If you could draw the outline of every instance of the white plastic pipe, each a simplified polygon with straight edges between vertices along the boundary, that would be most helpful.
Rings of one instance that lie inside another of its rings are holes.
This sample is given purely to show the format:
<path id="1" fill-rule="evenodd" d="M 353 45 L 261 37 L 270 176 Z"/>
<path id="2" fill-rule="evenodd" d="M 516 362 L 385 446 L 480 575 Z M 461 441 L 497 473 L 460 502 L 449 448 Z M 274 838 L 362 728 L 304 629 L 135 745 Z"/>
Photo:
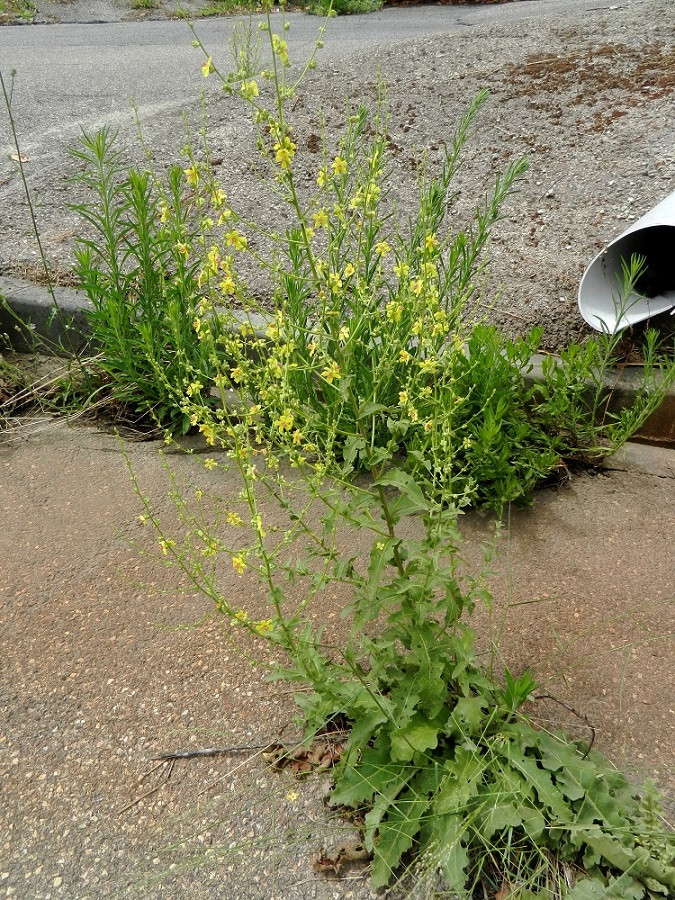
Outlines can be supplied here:
<path id="1" fill-rule="evenodd" d="M 675 192 L 673 192 L 598 254 L 585 271 L 579 287 L 578 304 L 583 319 L 596 330 L 612 333 L 661 313 L 675 310 Z M 622 260 L 628 264 L 633 253 L 646 257 L 646 270 L 638 280 L 635 293 L 624 299 L 623 308 L 619 308 L 622 285 Z"/>

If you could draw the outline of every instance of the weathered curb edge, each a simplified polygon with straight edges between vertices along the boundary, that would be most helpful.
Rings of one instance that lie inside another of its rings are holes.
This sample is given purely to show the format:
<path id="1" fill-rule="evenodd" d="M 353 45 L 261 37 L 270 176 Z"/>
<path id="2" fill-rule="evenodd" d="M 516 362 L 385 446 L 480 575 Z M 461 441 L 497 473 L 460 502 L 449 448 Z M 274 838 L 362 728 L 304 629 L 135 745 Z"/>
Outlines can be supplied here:
<path id="1" fill-rule="evenodd" d="M 89 340 L 89 329 L 85 311 L 92 308 L 83 292 L 68 287 L 54 287 L 54 293 L 57 309 L 50 293 L 46 288 L 24 280 L 7 276 L 0 276 L 0 299 L 4 298 L 5 303 L 0 303 L 0 332 L 15 352 L 39 352 L 56 355 L 63 355 L 84 350 Z"/>
<path id="2" fill-rule="evenodd" d="M 6 334 L 13 349 L 19 352 L 30 352 L 36 349 L 36 338 L 40 352 L 57 354 L 85 351 L 89 338 L 89 330 L 85 312 L 91 305 L 83 292 L 70 288 L 54 288 L 59 311 L 55 314 L 51 295 L 45 288 L 16 278 L 0 276 L 0 297 L 4 297 L 5 303 L 0 305 L 0 333 Z M 675 388 L 671 388 L 660 407 L 646 422 L 635 437 L 646 443 L 675 447 Z M 615 411 L 631 405 L 638 390 L 640 375 L 640 367 L 625 367 L 613 389 L 611 409 Z M 537 354 L 531 358 L 532 368 L 525 378 L 529 386 L 542 378 L 543 355 Z M 20 323 L 28 323 L 28 328 Z"/>

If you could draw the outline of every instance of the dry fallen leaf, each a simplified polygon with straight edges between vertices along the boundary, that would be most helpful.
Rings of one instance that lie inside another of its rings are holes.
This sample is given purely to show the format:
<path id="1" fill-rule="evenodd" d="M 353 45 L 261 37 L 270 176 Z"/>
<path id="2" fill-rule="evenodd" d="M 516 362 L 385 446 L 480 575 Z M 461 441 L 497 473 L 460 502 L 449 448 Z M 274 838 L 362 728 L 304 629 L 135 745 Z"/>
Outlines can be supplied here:
<path id="1" fill-rule="evenodd" d="M 313 864 L 314 871 L 333 877 L 340 877 L 344 868 L 351 864 L 366 864 L 371 860 L 372 854 L 361 844 L 351 844 L 338 847 L 333 856 L 328 856 L 323 847 Z"/>
<path id="2" fill-rule="evenodd" d="M 344 743 L 333 740 L 329 735 L 319 735 L 309 748 L 301 746 L 293 749 L 289 749 L 278 743 L 270 746 L 262 755 L 267 764 L 277 770 L 284 770 L 296 777 L 301 777 L 309 774 L 314 771 L 323 771 L 336 765 L 339 760 L 344 748 Z"/>
<path id="3" fill-rule="evenodd" d="M 10 159 L 13 161 L 24 163 L 29 161 L 28 157 L 22 154 L 23 155 L 15 154 L 11 154 Z"/>

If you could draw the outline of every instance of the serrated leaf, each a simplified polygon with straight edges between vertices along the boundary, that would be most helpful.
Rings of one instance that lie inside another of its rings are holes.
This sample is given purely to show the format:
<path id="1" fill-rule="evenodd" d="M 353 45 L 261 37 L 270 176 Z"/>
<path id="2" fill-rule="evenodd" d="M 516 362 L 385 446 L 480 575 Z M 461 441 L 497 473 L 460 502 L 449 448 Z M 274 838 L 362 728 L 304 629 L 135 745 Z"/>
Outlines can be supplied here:
<path id="1" fill-rule="evenodd" d="M 368 745 L 379 726 L 388 720 L 386 713 L 382 708 L 378 707 L 370 712 L 360 716 L 353 726 L 349 738 L 348 747 L 359 749 Z"/>
<path id="2" fill-rule="evenodd" d="M 412 684 L 406 680 L 392 690 L 388 698 L 392 707 L 392 715 L 399 728 L 405 727 L 410 721 L 414 715 L 420 701 L 420 696 L 414 689 Z"/>
<path id="3" fill-rule="evenodd" d="M 502 747 L 495 743 L 495 750 L 503 753 L 509 764 L 521 772 L 525 778 L 534 788 L 541 804 L 553 813 L 558 822 L 569 824 L 573 823 L 574 817 L 571 810 L 560 791 L 554 784 L 549 772 L 540 768 L 535 760 L 525 755 L 516 747 L 512 743 Z"/>
<path id="4" fill-rule="evenodd" d="M 331 795 L 331 803 L 351 807 L 357 807 L 364 802 L 369 801 L 376 795 L 384 793 L 394 783 L 407 783 L 408 776 L 401 778 L 405 767 L 392 763 L 388 746 L 378 748 L 366 747 L 363 751 L 361 759 L 357 766 L 347 766 L 338 773 L 336 784 Z"/>
<path id="5" fill-rule="evenodd" d="M 450 720 L 455 725 L 455 729 L 461 736 L 471 735 L 475 735 L 481 732 L 485 714 L 485 709 L 487 702 L 486 698 L 479 696 L 471 697 L 460 698 L 455 705 Z"/>
<path id="6" fill-rule="evenodd" d="M 433 803 L 433 815 L 440 815 L 462 813 L 466 810 L 470 800 L 478 794 L 481 786 L 486 764 L 486 760 L 478 754 L 458 746 L 453 760 L 449 760 L 446 764 L 447 775 L 440 788 Z"/>
<path id="7" fill-rule="evenodd" d="M 438 741 L 439 726 L 427 721 L 424 716 L 417 714 L 405 728 L 392 732 L 391 737 L 391 756 L 393 761 L 410 761 L 416 752 L 424 752 L 437 747 Z"/>
<path id="8" fill-rule="evenodd" d="M 517 806 L 512 803 L 498 803 L 490 807 L 480 818 L 479 829 L 482 837 L 487 841 L 497 832 L 501 832 L 505 829 L 510 827 L 517 828 L 523 824 L 522 815 Z"/>
<path id="9" fill-rule="evenodd" d="M 466 850 L 461 841 L 462 836 L 466 833 L 461 823 L 453 816 L 447 816 L 442 819 L 443 824 L 440 830 L 439 839 L 438 862 L 441 873 L 449 889 L 459 894 L 463 894 L 467 878 L 467 870 L 469 863 L 469 858 Z"/>

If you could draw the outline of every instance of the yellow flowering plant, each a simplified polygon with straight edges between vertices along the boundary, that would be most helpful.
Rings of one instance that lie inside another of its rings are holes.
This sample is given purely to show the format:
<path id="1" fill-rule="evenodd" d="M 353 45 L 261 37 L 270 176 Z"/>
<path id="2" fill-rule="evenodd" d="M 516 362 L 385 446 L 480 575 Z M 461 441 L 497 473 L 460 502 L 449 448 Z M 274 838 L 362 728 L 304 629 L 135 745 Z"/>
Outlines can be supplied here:
<path id="1" fill-rule="evenodd" d="M 254 426 L 259 437 L 295 453 L 333 457 L 344 475 L 399 457 L 424 490 L 451 502 L 456 495 L 499 508 L 510 501 L 527 502 L 537 482 L 556 475 L 562 457 L 604 455 L 608 444 L 617 446 L 659 400 L 658 391 L 628 422 L 604 421 L 604 430 L 580 426 L 584 416 L 594 420 L 593 409 L 584 409 L 577 391 L 568 405 L 568 424 L 561 424 L 559 395 L 579 381 L 580 356 L 546 370 L 554 390 L 526 388 L 525 373 L 542 336 L 539 330 L 516 340 L 485 324 L 477 313 L 491 232 L 527 163 L 514 160 L 487 190 L 471 224 L 455 231 L 448 225 L 448 201 L 464 148 L 488 93 L 480 91 L 458 122 L 437 175 L 421 170 L 418 205 L 404 225 L 393 215 L 390 197 L 386 104 L 381 95 L 373 115 L 364 107 L 348 110 L 345 131 L 337 147 L 323 147 L 311 190 L 297 173 L 299 153 L 291 113 L 300 83 L 313 66 L 324 30 L 305 65 L 291 70 L 284 15 L 274 21 L 268 10 L 262 29 L 270 60 L 265 70 L 246 41 L 236 42 L 235 67 L 224 76 L 198 38 L 210 75 L 248 106 L 270 193 L 286 202 L 291 222 L 281 234 L 270 235 L 230 209 L 224 233 L 224 271 L 215 277 L 218 261 L 207 252 L 200 285 L 219 313 L 199 322 L 198 336 L 217 367 L 217 379 L 228 384 L 242 403 L 259 409 Z M 251 297 L 238 273 L 237 260 L 242 253 L 251 256 L 271 275 L 274 313 Z M 210 171 L 192 161 L 190 180 L 206 196 L 223 192 Z M 187 396 L 182 406 L 190 421 L 217 416 L 214 409 L 204 411 Z M 591 343 L 585 371 L 601 370 L 606 360 Z M 252 248 L 272 238 L 273 246 L 267 258 Z M 204 206 L 202 223 L 216 215 Z"/>
<path id="2" fill-rule="evenodd" d="M 234 505 L 210 495 L 206 484 L 172 493 L 183 534 L 167 534 L 144 496 L 143 519 L 157 528 L 161 558 L 180 569 L 232 624 L 234 639 L 244 632 L 275 649 L 266 659 L 271 676 L 310 686 L 296 697 L 307 740 L 338 716 L 352 728 L 334 777 L 333 802 L 367 811 L 362 836 L 372 859 L 372 887 L 387 886 L 411 852 L 424 854 L 454 896 L 494 895 L 499 885 L 523 885 L 523 895 L 544 897 L 557 862 L 578 873 L 578 897 L 595 895 L 619 883 L 637 898 L 655 886 L 662 895 L 675 886 L 671 844 L 648 832 L 646 813 L 627 782 L 591 749 L 532 727 L 520 710 L 536 686 L 528 670 L 518 678 L 480 663 L 467 619 L 477 602 L 491 602 L 481 575 L 461 574 L 459 519 L 463 507 L 478 501 L 500 506 L 527 496 L 538 479 L 556 467 L 558 446 L 543 423 L 552 399 L 525 390 L 522 373 L 538 343 L 537 333 L 515 342 L 467 316 L 482 269 L 490 231 L 524 164 L 516 161 L 495 183 L 472 228 L 454 235 L 446 226 L 446 199 L 469 129 L 486 97 L 481 93 L 458 124 L 439 177 L 422 183 L 419 208 L 407 231 L 396 225 L 387 208 L 386 126 L 382 106 L 371 121 L 365 108 L 352 113 L 337 151 L 326 150 L 309 199 L 296 184 L 297 146 L 285 109 L 293 95 L 288 47 L 267 17 L 273 99 L 257 87 L 267 80 L 243 56 L 223 86 L 250 106 L 271 187 L 293 212 L 294 223 L 278 241 L 270 270 L 276 278 L 273 313 L 255 305 L 238 273 L 239 254 L 256 254 L 256 226 L 230 209 L 210 170 L 190 156 L 185 186 L 195 205 L 202 232 L 181 242 L 199 251 L 195 276 L 197 298 L 189 323 L 209 371 L 190 365 L 176 392 L 181 413 L 214 449 L 203 465 L 212 480 L 225 468 L 242 488 Z M 326 591 L 347 593 L 346 630 L 339 635 L 317 623 L 312 604 Z M 265 586 L 265 598 L 256 604 L 248 588 L 255 577 Z M 220 77 L 217 65 L 207 53 L 206 77 Z"/>

